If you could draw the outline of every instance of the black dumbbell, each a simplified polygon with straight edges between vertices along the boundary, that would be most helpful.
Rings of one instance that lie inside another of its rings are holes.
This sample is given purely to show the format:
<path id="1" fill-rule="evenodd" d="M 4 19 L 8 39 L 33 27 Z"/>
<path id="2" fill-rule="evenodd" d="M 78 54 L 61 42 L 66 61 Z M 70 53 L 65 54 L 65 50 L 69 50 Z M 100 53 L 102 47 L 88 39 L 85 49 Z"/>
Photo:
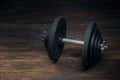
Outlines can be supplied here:
<path id="1" fill-rule="evenodd" d="M 97 29 L 97 24 L 94 22 L 90 22 L 88 25 L 86 33 L 84 40 L 84 41 L 70 39 L 66 38 L 66 21 L 64 17 L 57 17 L 54 21 L 51 27 L 47 31 L 43 31 L 42 35 L 41 33 L 42 39 L 44 41 L 46 49 L 50 59 L 54 62 L 56 63 L 59 59 L 63 51 L 65 41 L 67 43 L 71 43 L 76 44 L 83 45 L 82 56 L 82 64 L 84 68 L 84 69 L 88 69 L 91 66 L 97 62 L 101 59 L 101 51 L 102 51 L 108 47 L 107 45 L 106 47 L 105 40 L 104 42 L 101 34 L 98 28 Z"/>

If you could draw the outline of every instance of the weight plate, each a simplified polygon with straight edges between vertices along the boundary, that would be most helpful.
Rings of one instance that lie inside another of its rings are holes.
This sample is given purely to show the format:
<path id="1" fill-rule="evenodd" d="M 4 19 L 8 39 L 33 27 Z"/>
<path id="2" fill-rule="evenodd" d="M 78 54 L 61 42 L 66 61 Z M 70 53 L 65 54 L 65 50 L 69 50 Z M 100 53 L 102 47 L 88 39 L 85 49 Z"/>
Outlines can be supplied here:
<path id="1" fill-rule="evenodd" d="M 94 44 L 95 43 L 93 47 L 94 59 L 94 63 L 98 62 L 97 61 L 97 55 L 98 47 L 97 49 L 98 44 L 99 39 L 100 41 L 100 35 L 99 30 L 97 30 L 95 42 L 94 40 Z"/>
<path id="2" fill-rule="evenodd" d="M 82 53 L 82 64 L 84 68 L 84 69 L 88 69 L 91 65 L 90 58 L 91 53 L 90 52 L 90 47 L 89 49 L 92 35 L 92 33 L 96 27 L 97 26 L 96 23 L 92 22 L 91 21 L 88 25 L 87 30 L 85 36 L 83 48 Z"/>
<path id="3" fill-rule="evenodd" d="M 49 28 L 46 33 L 46 36 L 44 40 L 45 47 L 47 51 L 47 53 L 49 53 L 48 48 L 48 43 L 49 37 L 48 39 L 50 30 Z"/>
<path id="4" fill-rule="evenodd" d="M 103 39 L 101 33 L 99 32 L 100 33 L 100 37 L 97 44 L 97 60 L 98 62 L 101 58 L 101 46 L 100 46 L 103 41 Z"/>
<path id="5" fill-rule="evenodd" d="M 92 65 L 93 64 L 95 60 L 94 56 L 95 54 L 94 50 L 95 48 L 94 49 L 95 43 L 95 41 L 97 37 L 97 31 L 98 31 L 96 27 L 94 27 L 94 28 L 91 35 L 90 42 L 89 50 L 90 54 L 89 59 L 90 57 L 90 64 Z"/>
<path id="6" fill-rule="evenodd" d="M 89 56 L 90 58 L 91 63 L 89 64 L 93 65 L 95 61 L 96 51 L 97 47 L 95 41 L 96 43 L 96 39 L 98 39 L 98 33 L 97 24 L 96 26 L 93 32 L 94 32 L 92 35 L 90 45 L 89 49 L 90 47 L 90 55 L 92 56 Z"/>
<path id="7" fill-rule="evenodd" d="M 65 44 L 58 39 L 61 38 L 66 37 L 66 22 L 65 18 L 61 17 L 57 17 L 54 21 L 50 29 L 48 30 L 47 35 L 45 42 L 46 48 L 49 56 L 51 60 L 54 60 L 52 61 L 57 62 L 59 58 L 60 57 L 62 52 L 63 52 L 64 45 Z"/>

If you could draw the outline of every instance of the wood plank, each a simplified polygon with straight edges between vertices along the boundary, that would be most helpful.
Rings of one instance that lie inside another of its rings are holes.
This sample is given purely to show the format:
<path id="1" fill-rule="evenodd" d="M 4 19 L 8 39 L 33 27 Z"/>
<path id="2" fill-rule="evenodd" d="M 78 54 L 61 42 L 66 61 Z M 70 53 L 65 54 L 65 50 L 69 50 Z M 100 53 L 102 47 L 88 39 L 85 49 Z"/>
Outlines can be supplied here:
<path id="1" fill-rule="evenodd" d="M 17 1 L 16 10 L 14 7 L 15 5 L 11 2 L 9 1 L 5 3 L 8 4 L 13 4 L 9 6 L 10 8 L 6 5 L 6 10 L 2 10 L 0 14 L 0 80 L 120 80 L 120 54 L 119 56 L 120 50 L 120 17 L 119 15 L 120 11 L 117 6 L 118 6 L 117 2 L 115 1 L 110 1 L 106 0 L 102 1 L 101 0 L 97 1 L 94 0 L 90 2 L 86 0 L 82 1 L 78 0 L 74 1 L 70 0 L 71 1 L 65 0 L 61 0 L 56 1 L 54 0 L 46 2 L 46 0 L 42 2 L 40 6 L 38 6 L 40 1 L 34 1 L 32 0 L 32 2 L 26 0 L 24 1 Z M 87 26 L 90 21 L 94 21 L 98 23 L 98 27 L 102 33 L 104 40 L 106 40 L 107 44 L 110 47 L 102 53 L 102 60 L 97 64 L 92 67 L 86 71 L 83 70 L 82 63 L 82 46 L 77 45 L 67 44 L 65 46 L 64 51 L 58 63 L 54 64 L 49 58 L 47 52 L 43 43 L 40 38 L 40 34 L 43 30 L 47 30 L 52 24 L 53 21 L 56 16 L 67 16 L 67 37 L 79 40 L 84 40 L 84 37 Z M 117 3 L 115 7 L 114 3 Z M 18 12 L 15 11 L 18 9 Z M 47 6 L 44 5 L 46 4 Z"/>

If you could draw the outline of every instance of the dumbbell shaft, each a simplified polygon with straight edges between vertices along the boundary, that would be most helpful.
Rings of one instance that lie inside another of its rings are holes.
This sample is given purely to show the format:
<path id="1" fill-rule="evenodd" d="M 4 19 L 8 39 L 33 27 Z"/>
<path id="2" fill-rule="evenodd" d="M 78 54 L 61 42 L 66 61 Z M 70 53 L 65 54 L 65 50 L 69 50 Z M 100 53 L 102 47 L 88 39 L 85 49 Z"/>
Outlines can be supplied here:
<path id="1" fill-rule="evenodd" d="M 59 38 L 60 41 L 68 43 L 76 44 L 80 45 L 84 45 L 84 41 L 76 40 L 65 38 Z M 108 47 L 105 43 L 105 41 L 103 41 L 100 46 L 102 51 L 105 49 L 109 48 Z M 46 31 L 44 31 L 41 35 L 43 41 L 45 39 L 46 35 Z"/>
<path id="2" fill-rule="evenodd" d="M 77 44 L 84 45 L 84 41 L 76 40 L 64 38 L 62 38 L 62 42 L 70 43 L 75 44 Z"/>
<path id="3" fill-rule="evenodd" d="M 84 45 L 84 41 L 76 40 L 64 38 L 62 38 L 62 42 L 71 43 L 73 44 Z M 103 50 L 108 48 L 108 46 L 104 44 L 104 42 L 100 45 L 102 52 Z"/>

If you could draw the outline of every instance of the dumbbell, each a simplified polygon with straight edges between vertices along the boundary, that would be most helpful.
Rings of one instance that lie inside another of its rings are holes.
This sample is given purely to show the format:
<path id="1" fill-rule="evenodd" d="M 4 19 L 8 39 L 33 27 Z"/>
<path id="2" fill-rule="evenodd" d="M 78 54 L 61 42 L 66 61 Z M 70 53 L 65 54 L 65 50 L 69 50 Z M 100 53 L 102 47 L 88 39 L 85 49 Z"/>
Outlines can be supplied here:
<path id="1" fill-rule="evenodd" d="M 55 64 L 58 61 L 63 51 L 64 45 L 64 43 L 69 43 L 81 45 L 83 46 L 82 51 L 82 64 L 84 69 L 87 69 L 94 64 L 98 62 L 101 58 L 101 51 L 104 51 L 107 47 L 108 49 L 108 47 L 103 39 L 101 34 L 98 28 L 97 29 L 97 24 L 94 22 L 90 22 L 87 27 L 87 30 L 85 36 L 84 41 L 77 40 L 71 39 L 66 38 L 66 19 L 63 17 L 57 17 L 54 21 L 52 25 L 47 31 L 43 31 L 43 33 L 41 35 L 43 42 L 44 40 L 45 47 L 47 51 L 49 57 Z"/>

